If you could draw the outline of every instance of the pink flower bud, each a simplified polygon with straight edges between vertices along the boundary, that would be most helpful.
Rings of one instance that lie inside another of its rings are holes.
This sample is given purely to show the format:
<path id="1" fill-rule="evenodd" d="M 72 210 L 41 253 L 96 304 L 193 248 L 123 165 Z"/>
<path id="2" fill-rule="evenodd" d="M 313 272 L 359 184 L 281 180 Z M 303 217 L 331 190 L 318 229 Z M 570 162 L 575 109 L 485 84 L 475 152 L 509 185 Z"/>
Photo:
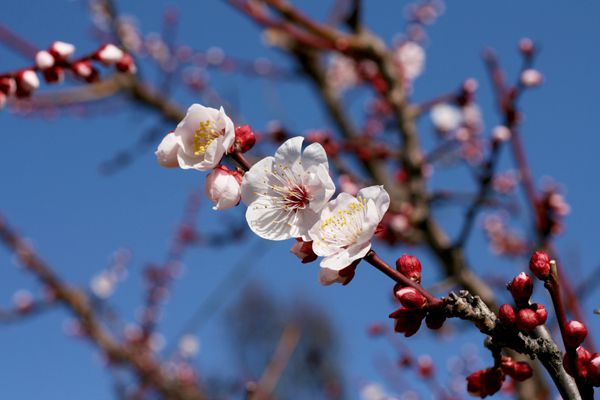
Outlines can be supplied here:
<path id="1" fill-rule="evenodd" d="M 585 339 L 588 333 L 588 331 L 584 324 L 578 321 L 574 320 L 567 323 L 565 330 L 564 340 L 566 345 L 572 347 L 578 347 Z"/>
<path id="2" fill-rule="evenodd" d="M 589 363 L 592 359 L 592 354 L 583 347 L 579 346 L 576 350 L 575 360 L 574 364 L 576 371 L 577 376 L 586 379 L 589 371 Z M 563 366 L 568 374 L 575 377 L 574 372 L 572 368 L 571 361 L 572 361 L 566 352 L 563 358 Z"/>
<path id="3" fill-rule="evenodd" d="M 600 386 L 600 353 L 594 353 L 591 359 L 588 363 L 587 368 L 587 374 L 590 384 L 596 387 Z"/>
<path id="4" fill-rule="evenodd" d="M 4 78 L 0 78 L 0 92 L 6 95 L 7 96 L 11 96 L 15 94 L 16 92 L 16 86 L 17 86 L 15 81 L 14 78 L 10 77 L 2 77 Z"/>
<path id="5" fill-rule="evenodd" d="M 519 49 L 524 55 L 528 56 L 532 55 L 535 49 L 535 48 L 534 44 L 532 40 L 528 38 L 524 38 L 519 41 Z"/>
<path id="6" fill-rule="evenodd" d="M 132 57 L 128 54 L 124 53 L 123 57 L 117 62 L 115 66 L 118 71 L 125 73 L 135 74 L 137 72 L 137 68 Z"/>
<path id="7" fill-rule="evenodd" d="M 7 96 L 2 92 L 0 90 L 0 109 L 4 108 L 6 104 L 7 100 Z"/>
<path id="8" fill-rule="evenodd" d="M 95 53 L 94 58 L 107 65 L 115 64 L 122 60 L 125 53 L 120 49 L 116 46 L 112 44 L 105 44 Z"/>
<path id="9" fill-rule="evenodd" d="M 432 358 L 428 355 L 423 355 L 418 358 L 417 363 L 417 371 L 420 376 L 425 379 L 428 379 L 432 377 L 434 373 L 434 364 Z"/>
<path id="10" fill-rule="evenodd" d="M 235 128 L 235 137 L 234 146 L 236 150 L 242 153 L 246 152 L 252 148 L 256 142 L 256 138 L 255 134 L 252 129 L 249 125 L 243 125 Z"/>
<path id="11" fill-rule="evenodd" d="M 543 252 L 537 251 L 532 256 L 530 260 L 529 265 L 530 269 L 534 276 L 541 280 L 547 279 L 550 273 L 550 258 L 547 254 Z"/>
<path id="12" fill-rule="evenodd" d="M 75 46 L 69 43 L 64 42 L 60 41 L 56 41 L 52 43 L 48 51 L 55 57 L 61 59 L 66 59 L 72 55 L 75 51 Z"/>
<path id="13" fill-rule="evenodd" d="M 499 125 L 494 128 L 492 132 L 492 139 L 496 142 L 504 142 L 508 141 L 511 137 L 511 132 L 509 128 L 503 125 Z"/>
<path id="14" fill-rule="evenodd" d="M 500 320 L 503 324 L 507 326 L 511 326 L 515 324 L 516 320 L 516 315 L 515 311 L 511 305 L 507 304 L 503 304 L 500 308 L 499 311 L 498 316 Z"/>
<path id="15" fill-rule="evenodd" d="M 407 337 L 414 335 L 418 330 L 424 317 L 424 313 L 420 310 L 415 310 L 409 309 L 405 307 L 401 307 L 389 315 L 389 317 L 395 319 L 395 323 L 394 328 L 396 332 L 403 333 Z"/>
<path id="16" fill-rule="evenodd" d="M 538 321 L 539 321 L 538 317 L 535 311 L 529 308 L 525 308 L 518 311 L 516 318 L 516 323 L 518 328 L 522 330 L 529 331 L 535 329 L 539 325 Z"/>
<path id="17" fill-rule="evenodd" d="M 533 282 L 529 275 L 523 272 L 522 272 L 514 278 L 510 283 L 508 288 L 517 304 L 527 303 L 530 298 L 532 294 L 533 288 Z"/>
<path id="18" fill-rule="evenodd" d="M 420 293 L 414 288 L 410 287 L 401 288 L 395 292 L 395 295 L 401 303 L 404 306 L 410 309 L 416 309 L 425 307 L 427 303 L 427 299 Z"/>
<path id="19" fill-rule="evenodd" d="M 44 70 L 53 67 L 55 63 L 55 60 L 53 56 L 48 51 L 42 50 L 43 51 L 38 51 L 35 57 L 36 66 L 42 70 Z"/>
<path id="20" fill-rule="evenodd" d="M 373 324 L 368 327 L 367 332 L 369 336 L 373 337 L 377 337 L 382 335 L 387 332 L 386 331 L 386 327 L 382 324 L 378 323 L 377 324 Z"/>
<path id="21" fill-rule="evenodd" d="M 94 68 L 89 60 L 80 61 L 73 64 L 71 68 L 74 74 L 89 83 L 96 82 L 99 78 L 99 72 Z"/>
<path id="22" fill-rule="evenodd" d="M 501 389 L 504 378 L 504 374 L 500 368 L 489 368 L 487 369 L 477 371 L 467 377 L 467 390 L 471 395 L 483 398 L 494 394 Z"/>
<path id="23" fill-rule="evenodd" d="M 543 81 L 543 75 L 538 71 L 534 69 L 528 69 L 523 71 L 521 75 L 521 82 L 524 86 L 529 87 L 535 87 L 541 85 Z"/>
<path id="24" fill-rule="evenodd" d="M 173 168 L 179 166 L 177 154 L 179 149 L 179 145 L 175 136 L 173 132 L 169 132 L 163 139 L 156 150 L 155 154 L 160 165 L 167 168 Z"/>
<path id="25" fill-rule="evenodd" d="M 318 256 L 314 252 L 312 248 L 312 241 L 304 241 L 300 238 L 296 238 L 296 242 L 290 249 L 291 253 L 298 257 L 302 263 L 308 263 L 312 262 L 316 260 Z"/>
<path id="26" fill-rule="evenodd" d="M 24 70 L 17 73 L 16 78 L 17 89 L 16 92 L 17 97 L 27 97 L 31 95 L 31 93 L 39 87 L 40 83 L 39 79 L 36 73 L 32 70 Z"/>
<path id="27" fill-rule="evenodd" d="M 241 185 L 242 175 L 237 171 L 232 171 L 224 166 L 217 166 L 206 178 L 206 182 L 205 186 L 207 197 L 216 204 L 214 205 L 212 210 L 221 210 L 233 207 L 239 204 L 241 197 Z"/>
<path id="28" fill-rule="evenodd" d="M 415 257 L 410 255 L 404 254 L 396 260 L 396 267 L 398 271 L 407 277 L 415 282 L 420 283 L 421 281 L 421 273 L 422 269 L 420 261 Z"/>

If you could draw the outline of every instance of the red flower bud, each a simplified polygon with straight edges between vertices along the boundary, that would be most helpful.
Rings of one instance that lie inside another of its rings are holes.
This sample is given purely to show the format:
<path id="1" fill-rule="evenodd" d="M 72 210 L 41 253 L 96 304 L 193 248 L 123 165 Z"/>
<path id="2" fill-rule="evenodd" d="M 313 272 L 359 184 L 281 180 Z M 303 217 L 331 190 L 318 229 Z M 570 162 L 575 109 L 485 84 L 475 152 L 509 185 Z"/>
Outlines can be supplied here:
<path id="1" fill-rule="evenodd" d="M 539 321 L 535 311 L 529 308 L 525 308 L 518 311 L 516 319 L 516 324 L 519 329 L 527 331 L 532 330 L 539 325 L 538 321 Z"/>
<path id="2" fill-rule="evenodd" d="M 235 139 L 234 146 L 237 151 L 244 153 L 251 149 L 255 145 L 256 141 L 256 137 L 252 129 L 249 125 L 243 125 L 235 128 Z"/>
<path id="3" fill-rule="evenodd" d="M 290 248 L 291 253 L 295 255 L 300 259 L 302 263 L 308 263 L 312 262 L 316 260 L 318 256 L 314 252 L 312 248 L 312 241 L 306 242 L 299 238 L 297 238 L 295 244 Z"/>
<path id="4" fill-rule="evenodd" d="M 509 326 L 514 325 L 516 321 L 516 315 L 515 311 L 511 305 L 508 304 L 504 304 L 500 307 L 499 311 L 498 316 L 500 320 L 504 325 Z"/>
<path id="5" fill-rule="evenodd" d="M 394 328 L 396 332 L 403 333 L 407 337 L 414 335 L 418 330 L 424 317 L 424 313 L 420 310 L 412 310 L 404 307 L 403 306 L 389 315 L 390 318 L 396 319 Z"/>
<path id="6" fill-rule="evenodd" d="M 533 303 L 530 307 L 535 313 L 538 321 L 538 325 L 541 325 L 545 323 L 547 319 L 548 314 L 546 309 L 543 305 L 538 303 Z"/>
<path id="7" fill-rule="evenodd" d="M 574 320 L 567 323 L 565 330 L 564 340 L 566 345 L 572 347 L 577 347 L 583 342 L 586 337 L 588 333 L 587 329 L 583 323 Z"/>
<path id="8" fill-rule="evenodd" d="M 467 390 L 471 395 L 483 398 L 494 394 L 499 391 L 504 380 L 504 374 L 500 368 L 489 368 L 487 369 L 477 371 L 467 377 Z"/>
<path id="9" fill-rule="evenodd" d="M 47 83 L 56 83 L 61 82 L 64 78 L 64 73 L 62 68 L 58 67 L 53 67 L 46 69 L 42 70 L 42 74 L 44 78 Z"/>
<path id="10" fill-rule="evenodd" d="M 115 64 L 116 69 L 120 72 L 134 74 L 137 70 L 136 66 L 133 59 L 128 53 L 124 53 L 123 57 Z"/>
<path id="11" fill-rule="evenodd" d="M 423 308 L 427 303 L 427 299 L 420 293 L 414 288 L 410 287 L 401 288 L 395 292 L 395 295 L 401 303 L 404 306 L 410 309 L 414 309 Z"/>
<path id="12" fill-rule="evenodd" d="M 547 279 L 550 273 L 550 257 L 546 253 L 537 251 L 533 254 L 530 260 L 529 265 L 530 269 L 534 276 L 541 280 Z"/>
<path id="13" fill-rule="evenodd" d="M 426 325 L 430 329 L 435 330 L 440 329 L 443 325 L 446 319 L 446 317 L 442 308 L 438 308 L 436 309 L 430 309 L 425 319 Z"/>
<path id="14" fill-rule="evenodd" d="M 527 302 L 530 298 L 532 294 L 533 288 L 533 282 L 529 275 L 523 272 L 522 272 L 514 278 L 509 285 L 508 288 L 514 299 L 517 304 L 522 304 Z"/>
<path id="15" fill-rule="evenodd" d="M 17 86 L 15 81 L 14 78 L 10 77 L 2 77 L 4 78 L 0 78 L 0 92 L 6 95 L 7 96 L 11 96 L 15 94 L 16 90 L 16 86 Z"/>
<path id="16" fill-rule="evenodd" d="M 589 368 L 589 364 L 592 359 L 592 354 L 580 345 L 576 350 L 576 357 L 574 365 L 578 376 L 586 380 L 588 374 Z M 569 375 L 574 376 L 574 372 L 572 368 L 571 360 L 568 354 L 569 353 L 565 353 L 563 360 L 563 366 L 565 370 Z"/>
<path id="17" fill-rule="evenodd" d="M 533 375 L 533 371 L 530 365 L 526 362 L 517 362 L 513 361 L 511 357 L 503 357 L 501 363 L 501 367 L 503 372 L 517 381 L 524 381 L 529 378 Z"/>
<path id="18" fill-rule="evenodd" d="M 421 273 L 422 269 L 420 261 L 415 257 L 410 255 L 404 254 L 396 260 L 396 266 L 397 270 L 407 277 L 415 282 L 420 283 L 421 281 Z"/>
<path id="19" fill-rule="evenodd" d="M 588 363 L 587 368 L 587 373 L 588 379 L 591 385 L 598 387 L 600 386 L 600 354 L 595 352 L 591 359 Z"/>

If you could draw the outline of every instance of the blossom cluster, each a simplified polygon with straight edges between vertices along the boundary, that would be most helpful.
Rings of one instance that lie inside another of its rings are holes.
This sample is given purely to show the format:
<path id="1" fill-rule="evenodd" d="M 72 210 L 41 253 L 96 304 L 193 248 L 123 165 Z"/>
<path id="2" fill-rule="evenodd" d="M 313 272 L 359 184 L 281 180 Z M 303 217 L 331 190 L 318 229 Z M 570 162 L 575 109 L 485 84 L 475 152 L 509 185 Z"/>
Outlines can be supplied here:
<path id="1" fill-rule="evenodd" d="M 5 105 L 9 97 L 24 98 L 30 97 L 40 86 L 39 72 L 44 79 L 49 84 L 62 82 L 66 71 L 70 71 L 75 77 L 89 83 L 97 81 L 100 77 L 99 71 L 92 63 L 97 62 L 106 66 L 113 66 L 117 71 L 127 73 L 136 73 L 136 68 L 131 56 L 113 44 L 105 44 L 90 54 L 71 61 L 71 58 L 75 52 L 75 45 L 60 41 L 55 41 L 45 50 L 38 51 L 35 56 L 35 65 L 7 73 L 0 73 L 0 108 Z"/>
<path id="2" fill-rule="evenodd" d="M 232 170 L 221 164 L 224 156 L 228 154 L 237 159 L 255 143 L 255 136 L 248 126 L 234 127 L 233 121 L 222 110 L 194 104 L 188 110 L 186 115 L 173 132 L 167 134 L 158 147 L 156 154 L 159 163 L 165 167 L 211 171 L 206 179 L 206 194 L 215 203 L 214 210 L 221 210 L 233 207 L 242 202 L 247 206 L 246 219 L 251 230 L 260 237 L 270 240 L 296 239 L 297 243 L 291 249 L 303 262 L 313 261 L 319 256 L 323 257 L 319 278 L 322 284 L 347 283 L 349 279 L 349 271 L 371 250 L 371 239 L 390 204 L 390 197 L 382 186 L 372 186 L 361 189 L 355 195 L 343 192 L 332 200 L 336 187 L 330 175 L 327 154 L 321 143 L 313 143 L 302 149 L 304 137 L 299 136 L 288 139 L 277 150 L 273 156 L 266 157 L 243 170 Z"/>

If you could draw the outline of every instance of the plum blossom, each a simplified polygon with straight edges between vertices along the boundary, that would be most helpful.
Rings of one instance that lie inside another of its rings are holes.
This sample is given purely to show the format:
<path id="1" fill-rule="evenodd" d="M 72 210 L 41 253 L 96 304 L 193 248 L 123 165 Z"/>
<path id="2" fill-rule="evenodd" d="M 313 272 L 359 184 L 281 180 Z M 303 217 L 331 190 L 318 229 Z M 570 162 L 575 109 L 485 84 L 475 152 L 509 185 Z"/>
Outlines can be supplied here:
<path id="1" fill-rule="evenodd" d="M 185 118 L 179 123 L 174 132 L 179 148 L 177 155 L 179 166 L 184 169 L 210 170 L 218 164 L 231 146 L 235 138 L 235 129 L 232 121 L 225 113 L 222 107 L 218 110 L 213 108 L 205 107 L 199 104 L 194 104 L 188 108 Z"/>
<path id="2" fill-rule="evenodd" d="M 300 237 L 308 241 L 307 232 L 319 217 L 319 213 L 327 203 L 335 191 L 335 186 L 329 174 L 328 160 L 324 148 L 318 143 L 311 144 L 301 151 L 304 138 L 299 136 L 289 139 L 278 148 L 274 157 L 266 157 L 254 165 L 244 176 L 242 183 L 242 201 L 248 206 L 246 218 L 250 228 L 260 237 L 271 240 L 282 240 Z"/>
<path id="3" fill-rule="evenodd" d="M 163 139 L 156 150 L 155 154 L 160 165 L 167 168 L 173 168 L 179 166 L 178 159 L 177 155 L 179 150 L 179 146 L 176 138 L 173 132 L 169 132 Z"/>
<path id="4" fill-rule="evenodd" d="M 224 166 L 219 166 L 212 171 L 206 178 L 205 188 L 208 198 L 215 203 L 212 210 L 221 210 L 230 208 L 239 204 L 241 196 L 241 189 L 240 187 L 242 178 L 240 173 L 237 171 L 233 171 Z"/>
<path id="5" fill-rule="evenodd" d="M 455 107 L 448 104 L 439 104 L 431 108 L 431 119 L 433 124 L 437 130 L 444 133 L 452 131 L 458 128 L 463 121 L 463 117 L 461 112 Z"/>
<path id="6" fill-rule="evenodd" d="M 396 48 L 395 53 L 395 60 L 397 64 L 401 68 L 404 78 L 409 81 L 413 80 L 423 72 L 425 61 L 425 51 L 418 43 L 411 41 L 406 41 Z"/>
<path id="7" fill-rule="evenodd" d="M 327 81 L 338 95 L 350 88 L 357 85 L 359 77 L 356 71 L 356 63 L 350 58 L 334 53 L 330 58 L 328 63 L 326 75 Z"/>
<path id="8" fill-rule="evenodd" d="M 328 203 L 321 213 L 320 220 L 312 226 L 308 234 L 313 241 L 313 250 L 317 255 L 325 257 L 321 262 L 320 267 L 338 271 L 348 266 L 354 261 L 363 258 L 371 248 L 371 239 L 379 223 L 382 219 L 390 204 L 390 197 L 382 186 L 370 186 L 359 191 L 356 197 L 346 193 L 340 193 L 336 199 Z"/>

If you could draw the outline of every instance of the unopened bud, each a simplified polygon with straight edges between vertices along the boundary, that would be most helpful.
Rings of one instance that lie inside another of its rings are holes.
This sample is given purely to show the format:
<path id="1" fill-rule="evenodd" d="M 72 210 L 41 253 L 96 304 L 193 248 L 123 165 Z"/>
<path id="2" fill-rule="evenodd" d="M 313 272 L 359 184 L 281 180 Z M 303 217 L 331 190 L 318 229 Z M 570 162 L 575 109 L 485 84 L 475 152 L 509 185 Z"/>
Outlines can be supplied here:
<path id="1" fill-rule="evenodd" d="M 301 261 L 301 263 L 308 263 L 312 262 L 316 260 L 318 256 L 314 252 L 312 248 L 312 241 L 304 241 L 300 238 L 297 238 L 295 244 L 290 248 L 291 253 L 298 257 Z"/>
<path id="2" fill-rule="evenodd" d="M 501 389 L 504 378 L 504 374 L 500 368 L 487 368 L 489 369 L 480 370 L 473 373 L 466 378 L 467 382 L 467 390 L 471 395 L 483 398 L 494 394 Z"/>
<path id="3" fill-rule="evenodd" d="M 566 352 L 563 358 L 563 366 L 568 374 L 574 377 L 576 376 L 585 379 L 587 378 L 589 370 L 589 364 L 592 359 L 592 354 L 582 346 L 579 346 L 576 350 L 574 364 Z M 573 371 L 573 366 L 575 367 L 575 371 Z"/>
<path id="4" fill-rule="evenodd" d="M 516 318 L 516 323 L 518 328 L 522 330 L 529 331 L 535 329 L 538 325 L 538 318 L 536 312 L 529 308 L 525 308 L 518 311 Z"/>
<path id="5" fill-rule="evenodd" d="M 235 128 L 235 137 L 234 146 L 237 151 L 244 153 L 251 149 L 255 145 L 256 141 L 256 136 L 252 129 L 249 125 L 243 125 Z"/>
<path id="6" fill-rule="evenodd" d="M 396 260 L 396 269 L 408 278 L 417 283 L 421 283 L 421 273 L 422 269 L 420 261 L 414 256 L 404 254 Z"/>
<path id="7" fill-rule="evenodd" d="M 531 278 L 526 273 L 522 272 L 514 278 L 510 283 L 508 288 L 514 299 L 517 304 L 527 303 L 531 296 L 533 291 L 533 282 Z"/>
<path id="8" fill-rule="evenodd" d="M 530 260 L 529 265 L 530 269 L 534 276 L 541 280 L 547 279 L 550 273 L 550 259 L 549 255 L 543 252 L 537 251 L 532 256 Z"/>
<path id="9" fill-rule="evenodd" d="M 60 41 L 56 41 L 52 43 L 48 51 L 54 56 L 63 59 L 70 57 L 75 51 L 75 46 L 71 44 Z"/>
<path id="10" fill-rule="evenodd" d="M 433 309 L 430 309 L 425 319 L 426 326 L 430 329 L 435 330 L 440 329 L 443 325 L 446 320 L 446 317 L 444 313 L 443 308 L 437 308 Z"/>
<path id="11" fill-rule="evenodd" d="M 588 362 L 587 369 L 588 380 L 590 384 L 596 387 L 600 386 L 600 353 L 594 353 L 590 361 Z"/>
<path id="12" fill-rule="evenodd" d="M 530 307 L 535 313 L 536 317 L 538 321 L 538 325 L 546 324 L 548 313 L 546 309 L 543 305 L 538 303 L 533 303 Z"/>
<path id="13" fill-rule="evenodd" d="M 6 95 L 7 96 L 11 96 L 15 94 L 16 90 L 16 86 L 17 86 L 15 81 L 14 78 L 10 77 L 2 77 L 4 78 L 0 78 L 0 92 Z"/>
<path id="14" fill-rule="evenodd" d="M 105 44 L 95 53 L 94 58 L 107 65 L 115 64 L 122 60 L 125 53 L 120 49 L 116 46 L 112 44 Z"/>
<path id="15" fill-rule="evenodd" d="M 85 80 L 86 82 L 91 83 L 97 81 L 99 78 L 99 74 L 98 70 L 93 67 L 90 61 L 86 60 L 84 61 L 80 61 L 73 64 L 71 68 L 74 73 L 79 77 Z"/>
<path id="16" fill-rule="evenodd" d="M 503 304 L 500 308 L 498 314 L 498 316 L 500 320 L 503 324 L 507 326 L 511 326 L 515 324 L 516 320 L 516 315 L 515 311 L 511 305 L 507 304 Z"/>
<path id="17" fill-rule="evenodd" d="M 532 40 L 528 38 L 524 38 L 519 41 L 519 49 L 523 54 L 527 56 L 531 56 L 534 52 L 535 48 L 534 44 Z"/>
<path id="18" fill-rule="evenodd" d="M 39 87 L 40 83 L 39 79 L 36 73 L 32 70 L 24 70 L 17 73 L 16 78 L 17 89 L 16 92 L 17 97 L 27 97 L 31 95 L 31 93 Z"/>
<path id="19" fill-rule="evenodd" d="M 41 71 L 43 76 L 44 76 L 44 78 L 47 83 L 55 83 L 62 82 L 64 79 L 64 73 L 62 68 L 58 67 L 52 67 Z"/>
<path id="20" fill-rule="evenodd" d="M 420 310 L 415 310 L 409 309 L 405 307 L 402 307 L 397 310 L 388 316 L 395 319 L 395 323 L 394 328 L 396 332 L 403 333 L 407 337 L 414 335 L 418 330 L 424 317 L 424 313 Z"/>
<path id="21" fill-rule="evenodd" d="M 36 53 L 35 60 L 37 67 L 43 70 L 53 67 L 55 63 L 55 60 L 53 56 L 47 51 L 43 50 Z"/>
<path id="22" fill-rule="evenodd" d="M 508 141 L 511 137 L 511 132 L 509 128 L 503 125 L 499 125 L 494 128 L 492 132 L 492 139 L 497 142 L 503 142 Z"/>
<path id="23" fill-rule="evenodd" d="M 241 184 L 242 176 L 238 171 L 230 170 L 224 166 L 218 166 L 206 177 L 205 186 L 207 197 L 214 203 L 213 210 L 224 210 L 238 205 L 241 198 Z"/>
<path id="24" fill-rule="evenodd" d="M 513 361 L 511 357 L 502 357 L 501 364 L 501 368 L 504 373 L 517 381 L 524 381 L 529 378 L 533 375 L 533 371 L 530 365 L 526 362 L 517 362 Z"/>
<path id="25" fill-rule="evenodd" d="M 521 82 L 524 86 L 529 87 L 533 87 L 541 85 L 543 81 L 543 76 L 538 70 L 532 69 L 528 69 L 523 71 L 521 75 Z"/>
<path id="26" fill-rule="evenodd" d="M 126 73 L 134 74 L 137 70 L 136 66 L 133 59 L 129 54 L 125 53 L 124 54 L 121 59 L 117 62 L 115 66 L 117 70 L 121 72 Z"/>
<path id="27" fill-rule="evenodd" d="M 414 288 L 410 287 L 401 288 L 395 292 L 395 295 L 401 303 L 404 306 L 410 309 L 414 309 L 423 308 L 427 303 L 427 299 L 420 293 Z"/>
<path id="28" fill-rule="evenodd" d="M 572 347 L 578 347 L 585 339 L 588 333 L 588 331 L 585 325 L 578 321 L 574 320 L 567 323 L 565 330 L 564 340 L 566 345 Z"/>

